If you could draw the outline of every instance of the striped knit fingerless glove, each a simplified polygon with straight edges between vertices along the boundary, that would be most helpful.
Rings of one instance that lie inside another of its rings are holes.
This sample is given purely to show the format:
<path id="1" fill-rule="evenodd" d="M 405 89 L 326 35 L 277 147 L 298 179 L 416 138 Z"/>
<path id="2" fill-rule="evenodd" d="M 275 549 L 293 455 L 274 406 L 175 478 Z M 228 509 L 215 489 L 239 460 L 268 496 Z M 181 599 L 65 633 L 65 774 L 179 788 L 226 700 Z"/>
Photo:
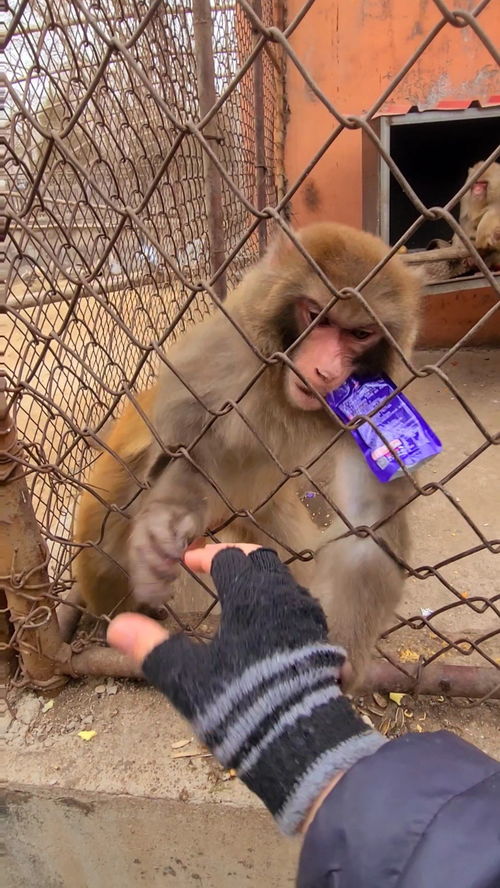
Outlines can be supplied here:
<path id="1" fill-rule="evenodd" d="M 386 741 L 361 720 L 339 688 L 340 669 L 346 658 L 343 650 L 328 643 L 326 618 L 320 604 L 296 582 L 272 550 L 259 549 L 246 556 L 236 547 L 221 551 L 212 562 L 212 574 L 222 605 L 221 623 L 215 639 L 208 645 L 196 644 L 183 635 L 176 635 L 155 648 L 143 663 L 144 676 L 164 693 L 176 708 L 191 722 L 196 733 L 225 768 L 234 768 L 245 784 L 263 800 L 284 833 L 292 834 L 299 828 L 316 798 L 337 773 L 379 748 Z"/>

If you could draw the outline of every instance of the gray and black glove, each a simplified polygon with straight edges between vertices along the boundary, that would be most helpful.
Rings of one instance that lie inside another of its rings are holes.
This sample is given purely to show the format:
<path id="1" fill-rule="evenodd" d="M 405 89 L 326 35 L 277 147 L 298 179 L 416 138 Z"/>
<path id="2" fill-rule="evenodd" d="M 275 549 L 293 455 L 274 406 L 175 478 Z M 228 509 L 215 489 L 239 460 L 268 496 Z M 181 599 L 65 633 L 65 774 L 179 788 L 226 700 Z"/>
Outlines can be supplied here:
<path id="1" fill-rule="evenodd" d="M 293 834 L 301 825 L 314 801 L 337 773 L 379 748 L 386 740 L 368 727 L 354 711 L 339 687 L 340 670 L 345 660 L 345 650 L 328 643 L 326 618 L 320 604 L 298 585 L 272 550 L 259 549 L 246 556 L 241 550 L 232 547 L 215 555 L 211 570 L 223 611 L 217 635 L 209 645 L 198 644 L 179 634 L 159 645 L 144 659 L 143 675 L 166 695 L 224 767 L 235 769 L 242 781 L 263 800 L 284 833 Z"/>

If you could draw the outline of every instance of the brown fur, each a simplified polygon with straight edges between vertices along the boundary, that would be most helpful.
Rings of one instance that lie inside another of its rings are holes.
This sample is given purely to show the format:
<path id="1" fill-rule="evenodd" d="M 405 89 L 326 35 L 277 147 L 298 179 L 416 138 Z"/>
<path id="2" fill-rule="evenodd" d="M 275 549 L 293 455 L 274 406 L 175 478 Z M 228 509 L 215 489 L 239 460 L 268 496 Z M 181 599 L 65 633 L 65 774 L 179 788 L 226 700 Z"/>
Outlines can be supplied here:
<path id="1" fill-rule="evenodd" d="M 141 463 L 152 442 L 151 433 L 133 404 L 129 402 L 120 417 L 105 437 L 106 444 L 113 453 L 103 450 L 94 462 L 88 483 L 98 496 L 88 491 L 83 492 L 76 512 L 74 537 L 77 542 L 86 543 L 92 541 L 94 545 L 82 549 L 75 562 L 75 574 L 82 595 L 89 609 L 95 614 L 110 613 L 116 606 L 116 611 L 134 608 L 134 604 L 130 597 L 126 555 L 130 522 L 118 513 L 110 512 L 108 505 L 117 505 L 123 508 L 139 490 L 131 472 L 136 468 L 145 481 L 145 474 Z M 146 414 L 150 414 L 155 395 L 154 388 L 140 394 L 137 399 Z M 112 454 L 117 453 L 124 462 L 130 466 L 131 473 Z"/>
<path id="2" fill-rule="evenodd" d="M 500 269 L 500 200 L 490 206 L 480 220 L 477 228 L 476 237 L 476 245 L 479 252 L 483 254 L 489 267 L 495 270 Z"/>
<path id="3" fill-rule="evenodd" d="M 82 495 L 76 522 L 76 541 L 98 543 L 95 548 L 84 548 L 76 561 L 78 583 L 89 606 L 96 613 L 122 608 L 121 599 L 129 593 L 125 575 L 115 564 L 131 569 L 138 600 L 153 602 L 165 597 L 167 588 L 159 578 L 153 584 L 147 570 L 150 534 L 160 534 L 173 558 L 181 556 L 189 540 L 222 523 L 235 511 L 256 509 L 273 489 L 280 488 L 271 500 L 254 513 L 261 529 L 248 517 L 231 522 L 225 535 L 232 540 L 245 539 L 275 547 L 284 556 L 290 549 L 319 551 L 315 571 L 296 562 L 295 571 L 321 599 L 331 623 L 333 639 L 345 643 L 358 677 L 377 635 L 391 615 L 401 592 L 402 572 L 374 541 L 353 536 L 335 540 L 347 530 L 342 521 L 321 535 L 298 500 L 299 480 L 290 479 L 280 487 L 284 474 L 311 463 L 336 431 L 332 418 L 323 411 L 305 412 L 287 401 L 283 392 L 283 365 L 278 361 L 270 365 L 242 399 L 241 393 L 261 367 L 263 362 L 221 312 L 192 327 L 168 353 L 168 360 L 199 397 L 195 400 L 173 371 L 164 365 L 155 388 L 142 396 L 144 409 L 149 413 L 166 448 L 193 442 L 206 422 L 229 401 L 238 401 L 238 408 L 218 417 L 190 454 L 201 473 L 185 458 L 173 459 L 155 479 L 151 490 L 134 499 L 139 488 L 132 475 L 103 453 L 88 480 L 106 502 L 128 508 L 128 515 L 136 517 L 130 561 L 128 543 L 130 523 L 87 492 Z M 283 348 L 280 322 L 296 298 L 305 294 L 323 307 L 331 298 L 328 290 L 298 251 L 282 236 L 227 300 L 227 310 L 262 356 L 269 357 Z M 311 474 L 328 492 L 349 524 L 369 525 L 381 520 L 408 497 L 409 483 L 405 478 L 382 485 L 370 472 L 350 435 L 344 435 L 341 442 L 311 467 Z M 386 247 L 375 237 L 339 224 L 324 223 L 311 226 L 300 233 L 301 243 L 337 288 L 356 286 L 386 254 Z M 419 283 L 397 256 L 362 291 L 367 303 L 376 311 L 406 355 L 410 354 L 417 331 Z M 115 425 L 108 442 L 143 480 L 162 451 L 130 405 Z M 330 312 L 335 323 L 361 325 L 374 322 L 353 296 L 338 303 Z M 408 543 L 404 510 L 376 533 L 403 557 Z M 276 458 L 272 458 L 237 411 L 241 412 Z M 392 352 L 386 370 L 396 374 L 398 361 Z"/>

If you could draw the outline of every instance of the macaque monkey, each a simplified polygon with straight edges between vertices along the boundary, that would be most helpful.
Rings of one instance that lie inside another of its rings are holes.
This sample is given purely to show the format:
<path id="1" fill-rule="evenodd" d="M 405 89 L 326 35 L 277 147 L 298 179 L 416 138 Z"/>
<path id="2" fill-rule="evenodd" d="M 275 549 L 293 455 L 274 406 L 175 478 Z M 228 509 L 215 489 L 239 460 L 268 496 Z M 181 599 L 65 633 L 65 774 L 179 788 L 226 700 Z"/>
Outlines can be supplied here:
<path id="1" fill-rule="evenodd" d="M 327 286 L 288 238 L 281 234 L 261 261 L 251 269 L 223 305 L 229 316 L 244 332 L 246 340 L 221 310 L 192 326 L 168 352 L 154 388 L 140 395 L 139 403 L 157 431 L 157 441 L 133 405 L 129 404 L 107 438 L 107 446 L 122 458 L 124 466 L 106 451 L 100 456 L 87 482 L 95 492 L 84 491 L 76 517 L 76 542 L 84 544 L 75 562 L 77 581 L 90 610 L 97 614 L 143 605 L 157 605 L 168 598 L 168 588 L 179 572 L 179 562 L 191 541 L 227 522 L 226 539 L 255 542 L 275 548 L 281 554 L 316 552 L 313 567 L 297 559 L 290 567 L 323 603 L 336 642 L 344 643 L 353 666 L 355 679 L 360 678 L 374 642 L 390 618 L 401 594 L 408 536 L 405 508 L 391 514 L 407 502 L 414 488 L 406 476 L 383 484 L 371 473 L 350 433 L 346 432 L 321 456 L 340 428 L 320 398 L 341 385 L 354 372 L 364 375 L 385 371 L 394 376 L 398 363 L 397 352 L 356 294 L 345 294 L 323 313 L 333 298 Z M 337 289 L 357 287 L 387 253 L 379 238 L 343 225 L 320 222 L 298 232 L 299 242 Z M 362 296 L 406 356 L 410 356 L 417 330 L 420 279 L 395 255 L 362 289 Z M 325 534 L 316 527 L 299 499 L 300 467 L 308 468 L 308 485 L 317 483 L 335 505 L 338 518 Z M 361 526 L 374 529 L 371 534 L 352 532 Z"/>
<path id="2" fill-rule="evenodd" d="M 473 183 L 461 200 L 459 221 L 464 232 L 476 246 L 479 252 L 487 254 L 492 249 L 489 239 L 498 225 L 500 202 L 500 163 L 494 162 L 488 166 L 479 179 Z M 483 162 L 482 161 L 469 168 L 467 178 L 470 178 Z M 453 240 L 453 244 L 461 244 L 460 238 L 455 234 Z M 488 217 L 488 221 L 480 227 L 486 215 Z M 492 221 L 496 218 L 496 224 Z"/>

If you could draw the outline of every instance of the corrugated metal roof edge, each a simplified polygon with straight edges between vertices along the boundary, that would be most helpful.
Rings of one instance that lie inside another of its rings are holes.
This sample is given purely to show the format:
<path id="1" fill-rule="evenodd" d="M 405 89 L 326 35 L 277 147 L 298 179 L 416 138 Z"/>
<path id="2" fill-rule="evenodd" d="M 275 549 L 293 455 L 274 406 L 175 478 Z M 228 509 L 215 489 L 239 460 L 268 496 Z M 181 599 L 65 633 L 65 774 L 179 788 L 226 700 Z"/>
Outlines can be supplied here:
<path id="1" fill-rule="evenodd" d="M 466 110 L 471 107 L 488 108 L 500 106 L 500 94 L 495 94 L 484 100 L 476 98 L 474 99 L 457 100 L 451 99 L 443 100 L 425 108 L 421 108 L 417 105 L 410 103 L 388 103 L 383 106 L 376 116 L 401 115 L 411 112 L 425 113 L 427 111 L 449 111 Z"/>

